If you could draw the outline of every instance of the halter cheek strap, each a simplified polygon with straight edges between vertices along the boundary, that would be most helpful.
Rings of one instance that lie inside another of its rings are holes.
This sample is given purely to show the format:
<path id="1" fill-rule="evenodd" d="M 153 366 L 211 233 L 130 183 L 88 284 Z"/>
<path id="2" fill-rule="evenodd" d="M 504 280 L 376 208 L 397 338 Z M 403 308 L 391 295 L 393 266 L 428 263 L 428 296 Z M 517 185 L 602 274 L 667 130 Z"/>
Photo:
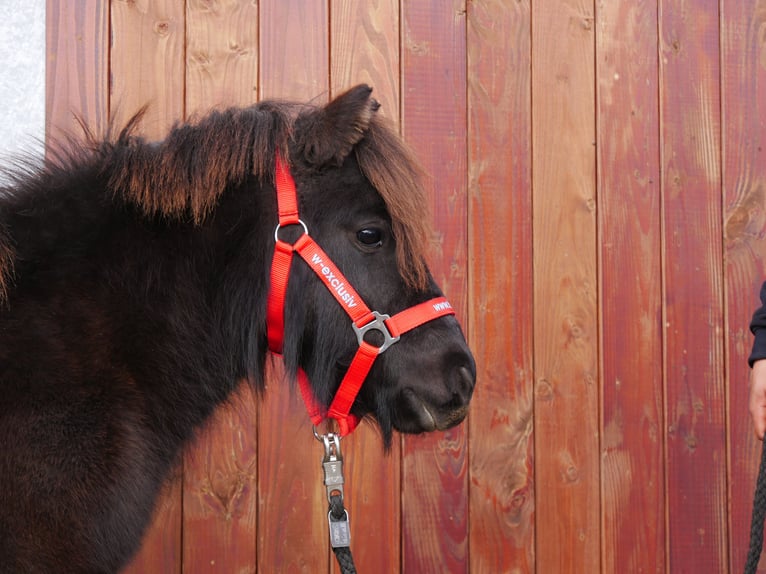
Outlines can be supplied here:
<path id="1" fill-rule="evenodd" d="M 297 373 L 301 394 L 313 424 L 318 426 L 325 418 L 337 420 L 341 437 L 355 429 L 360 420 L 349 411 L 377 356 L 399 341 L 401 335 L 423 324 L 443 316 L 455 314 L 445 297 L 435 298 L 407 309 L 391 317 L 371 310 L 327 255 L 309 235 L 307 227 L 299 217 L 295 184 L 288 167 L 277 154 L 276 163 L 276 183 L 279 222 L 275 231 L 275 246 L 270 276 L 271 284 L 267 302 L 267 336 L 270 350 L 276 354 L 282 354 L 284 339 L 284 309 L 290 270 L 296 252 L 322 282 L 350 318 L 359 343 L 359 347 L 327 411 L 317 403 L 306 374 L 301 368 Z M 304 229 L 301 235 L 292 245 L 279 238 L 280 228 L 298 224 Z M 381 346 L 372 345 L 363 338 L 370 331 L 377 331 L 384 337 Z"/>

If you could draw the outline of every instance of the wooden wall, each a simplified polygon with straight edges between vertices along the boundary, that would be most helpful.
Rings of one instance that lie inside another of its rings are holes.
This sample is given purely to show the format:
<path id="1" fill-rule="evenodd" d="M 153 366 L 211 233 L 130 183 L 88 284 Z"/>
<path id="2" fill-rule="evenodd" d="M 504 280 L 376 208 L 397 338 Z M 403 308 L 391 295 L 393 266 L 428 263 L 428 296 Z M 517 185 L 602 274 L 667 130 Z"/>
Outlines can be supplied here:
<path id="1" fill-rule="evenodd" d="M 429 201 L 438 234 L 431 267 L 458 311 L 478 360 L 479 379 L 469 421 L 453 431 L 400 439 L 386 458 L 375 432 L 365 427 L 344 442 L 355 559 L 360 573 L 740 572 L 745 559 L 751 499 L 759 448 L 748 425 L 746 360 L 752 340 L 746 328 L 766 272 L 766 49 L 766 1 L 754 0 L 48 0 L 48 137 L 73 128 L 75 111 L 97 132 L 150 103 L 145 132 L 159 138 L 172 121 L 218 106 L 280 96 L 321 102 L 354 83 L 368 82 L 431 174 Z M 142 552 L 127 572 L 336 572 L 328 547 L 318 448 L 301 405 L 275 377 L 262 404 L 246 393 L 216 417 L 167 489 Z"/>

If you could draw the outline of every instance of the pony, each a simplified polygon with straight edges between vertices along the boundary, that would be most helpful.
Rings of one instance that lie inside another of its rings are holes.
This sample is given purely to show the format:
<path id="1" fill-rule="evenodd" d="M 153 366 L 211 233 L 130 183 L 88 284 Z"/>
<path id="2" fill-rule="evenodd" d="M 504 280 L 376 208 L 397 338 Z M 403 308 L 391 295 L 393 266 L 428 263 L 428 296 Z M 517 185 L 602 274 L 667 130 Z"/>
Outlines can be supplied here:
<path id="1" fill-rule="evenodd" d="M 136 553 L 162 486 L 183 451 L 217 406 L 225 403 L 241 383 L 263 392 L 267 355 L 267 301 L 278 217 L 275 157 L 290 168 L 302 221 L 283 230 L 293 236 L 303 225 L 370 308 L 394 314 L 442 295 L 425 262 L 431 232 L 427 224 L 422 172 L 412 153 L 380 115 L 369 86 L 359 85 L 323 105 L 268 100 L 249 107 L 218 110 L 189 123 L 175 125 L 164 140 L 151 143 L 136 134 L 140 112 L 124 128 L 57 146 L 39 165 L 16 165 L 0 196 L 0 572 L 116 572 Z M 350 407 L 350 415 L 377 423 L 386 449 L 394 432 L 417 433 L 449 428 L 464 420 L 475 383 L 476 366 L 456 318 L 447 313 L 401 335 L 401 340 L 376 359 Z M 360 345 L 340 304 L 305 262 L 292 263 L 285 292 L 283 358 L 290 381 L 304 372 L 317 405 L 326 411 Z"/>

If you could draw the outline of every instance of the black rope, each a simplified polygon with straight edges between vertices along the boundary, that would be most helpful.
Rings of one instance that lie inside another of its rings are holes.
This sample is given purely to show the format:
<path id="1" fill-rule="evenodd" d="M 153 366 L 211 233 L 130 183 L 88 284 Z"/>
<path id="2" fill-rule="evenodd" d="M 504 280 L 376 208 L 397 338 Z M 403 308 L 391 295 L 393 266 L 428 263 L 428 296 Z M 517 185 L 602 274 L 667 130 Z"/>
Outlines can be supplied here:
<path id="1" fill-rule="evenodd" d="M 342 574 L 357 574 L 350 549 L 347 547 L 342 548 L 333 548 L 333 552 L 334 552 Z"/>
<path id="2" fill-rule="evenodd" d="M 338 563 L 342 574 L 357 574 L 357 573 L 349 547 L 333 547 L 332 549 L 335 554 Z M 347 520 L 347 515 L 343 503 L 342 495 L 335 494 L 330 497 L 330 520 L 338 522 Z"/>
<path id="3" fill-rule="evenodd" d="M 766 439 L 762 447 L 761 459 L 754 497 L 751 526 L 750 544 L 747 559 L 744 570 L 745 574 L 754 574 L 757 570 L 762 550 L 763 543 L 764 519 L 766 516 Z"/>

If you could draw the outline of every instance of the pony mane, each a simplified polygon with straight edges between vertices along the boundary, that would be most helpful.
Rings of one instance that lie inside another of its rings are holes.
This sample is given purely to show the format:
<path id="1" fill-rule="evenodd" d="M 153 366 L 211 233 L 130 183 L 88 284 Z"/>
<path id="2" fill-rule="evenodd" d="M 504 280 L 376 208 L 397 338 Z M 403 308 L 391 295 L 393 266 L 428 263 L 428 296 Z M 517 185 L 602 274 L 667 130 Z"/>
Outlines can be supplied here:
<path id="1" fill-rule="evenodd" d="M 84 166 L 91 166 L 107 184 L 110 194 L 138 207 L 147 215 L 178 219 L 191 217 L 195 224 L 203 223 L 227 188 L 243 184 L 251 176 L 273 182 L 276 151 L 289 159 L 290 142 L 294 140 L 296 120 L 321 108 L 316 106 L 289 102 L 266 101 L 249 107 L 215 111 L 191 123 L 176 123 L 164 140 L 150 143 L 135 133 L 145 111 L 141 110 L 117 133 L 112 125 L 101 142 L 81 123 L 85 138 L 68 137 L 50 148 L 42 168 L 33 169 L 29 166 L 11 176 L 14 183 L 6 192 L 15 194 L 33 191 L 35 179 L 57 177 Z M 392 220 L 393 233 L 397 243 L 397 263 L 403 278 L 410 287 L 421 289 L 427 285 L 428 275 L 425 259 L 431 236 L 423 186 L 423 173 L 414 155 L 385 120 L 373 113 L 361 139 L 353 149 L 363 173 L 384 200 Z M 5 301 L 13 277 L 14 259 L 14 239 L 0 222 L 0 302 Z"/>
<path id="2" fill-rule="evenodd" d="M 247 108 L 232 108 L 213 112 L 195 122 L 176 123 L 164 140 L 150 143 L 133 133 L 140 122 L 143 110 L 132 118 L 113 143 L 105 143 L 102 152 L 109 171 L 109 186 L 115 193 L 123 195 L 125 200 L 138 206 L 148 215 L 161 215 L 173 218 L 180 218 L 190 214 L 196 224 L 201 223 L 212 210 L 227 187 L 241 185 L 251 175 L 273 181 L 275 155 L 277 151 L 288 156 L 288 142 L 295 117 L 303 105 L 268 101 Z"/>

